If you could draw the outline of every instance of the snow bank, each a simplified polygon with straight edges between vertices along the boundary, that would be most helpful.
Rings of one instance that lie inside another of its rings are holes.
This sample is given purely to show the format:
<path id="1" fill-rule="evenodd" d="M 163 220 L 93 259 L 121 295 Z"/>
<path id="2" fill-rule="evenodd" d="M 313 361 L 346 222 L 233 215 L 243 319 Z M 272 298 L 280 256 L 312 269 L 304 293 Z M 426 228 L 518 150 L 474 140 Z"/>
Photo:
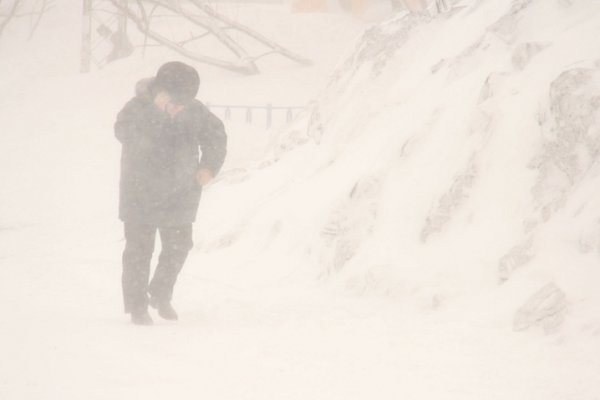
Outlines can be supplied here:
<path id="1" fill-rule="evenodd" d="M 202 215 L 208 223 L 199 228 L 203 252 L 232 248 L 234 254 L 244 254 L 266 276 L 293 274 L 330 278 L 335 284 L 358 293 L 382 293 L 426 311 L 455 306 L 470 308 L 519 329 L 540 325 L 552 332 L 566 319 L 577 330 L 600 330 L 599 258 L 600 246 L 600 168 L 597 162 L 600 143 L 600 69 L 599 50 L 600 4 L 594 1 L 505 0 L 467 3 L 443 15 L 400 14 L 366 31 L 353 52 L 337 70 L 326 89 L 305 116 L 273 142 L 270 155 L 250 170 L 231 170 L 224 174 L 204 203 L 207 211 L 226 201 L 236 210 L 225 215 Z M 538 290 L 537 308 L 516 313 Z M 244 200 L 242 207 L 233 207 L 240 195 Z M 543 323 L 549 314 L 554 322 Z"/>

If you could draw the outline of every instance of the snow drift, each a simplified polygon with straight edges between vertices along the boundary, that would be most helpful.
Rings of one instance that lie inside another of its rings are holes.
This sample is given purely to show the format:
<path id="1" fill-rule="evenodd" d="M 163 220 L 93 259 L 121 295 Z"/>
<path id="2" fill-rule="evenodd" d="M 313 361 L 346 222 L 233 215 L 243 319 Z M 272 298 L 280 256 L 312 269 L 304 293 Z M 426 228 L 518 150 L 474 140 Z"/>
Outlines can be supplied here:
<path id="1" fill-rule="evenodd" d="M 568 319 L 575 329 L 599 328 L 598 311 L 600 305 L 598 255 L 600 251 L 600 167 L 597 162 L 600 145 L 600 43 L 596 40 L 600 23 L 600 4 L 594 1 L 501 0 L 468 2 L 443 15 L 399 14 L 365 32 L 352 53 L 338 68 L 326 89 L 303 117 L 273 140 L 269 154 L 249 169 L 229 169 L 204 199 L 208 211 L 232 193 L 243 193 L 244 205 L 228 215 L 202 215 L 206 222 L 197 228 L 203 253 L 229 248 L 247 256 L 266 276 L 294 274 L 330 279 L 338 285 L 356 292 L 384 294 L 429 311 L 456 305 L 479 304 L 479 312 L 491 312 L 519 331 L 538 324 L 550 333 Z"/>

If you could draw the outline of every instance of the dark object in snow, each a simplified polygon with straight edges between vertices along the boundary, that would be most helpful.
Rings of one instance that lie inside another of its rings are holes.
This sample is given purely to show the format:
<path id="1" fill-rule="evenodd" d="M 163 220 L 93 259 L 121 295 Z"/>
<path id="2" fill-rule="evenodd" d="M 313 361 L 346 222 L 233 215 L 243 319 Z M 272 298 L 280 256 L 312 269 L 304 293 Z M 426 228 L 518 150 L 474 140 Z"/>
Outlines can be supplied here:
<path id="1" fill-rule="evenodd" d="M 173 321 L 178 320 L 178 316 L 170 301 L 165 301 L 153 296 L 150 299 L 150 306 L 158 311 L 159 316 L 166 320 L 170 320 Z"/>
<path id="2" fill-rule="evenodd" d="M 553 283 L 548 283 L 529 298 L 527 302 L 515 313 L 513 324 L 514 331 L 523 331 L 528 329 L 533 326 L 538 326 L 542 327 L 545 333 L 549 334 L 557 331 L 564 322 L 568 306 L 566 295 L 562 290 Z"/>
<path id="3" fill-rule="evenodd" d="M 133 314 L 146 311 L 148 307 L 148 292 L 151 296 L 153 305 L 161 305 L 170 303 L 177 278 L 193 245 L 192 234 L 192 223 L 176 227 L 158 227 L 151 225 L 126 222 L 124 226 L 126 243 L 123 255 L 123 266 L 122 283 L 125 311 Z M 160 235 L 162 246 L 157 267 L 150 283 L 150 264 L 154 248 L 157 230 Z"/>
<path id="4" fill-rule="evenodd" d="M 124 223 L 126 244 L 123 256 L 123 270 L 122 281 L 125 312 L 139 315 L 148 309 L 148 292 L 161 303 L 170 302 L 177 277 L 193 245 L 192 236 L 192 224 L 195 220 L 203 184 L 207 184 L 221 169 L 226 153 L 227 139 L 223 123 L 199 101 L 194 99 L 199 83 L 196 71 L 191 67 L 181 63 L 169 63 L 160 68 L 157 78 L 140 81 L 136 87 L 136 96 L 128 102 L 118 116 L 115 125 L 115 135 L 122 145 L 119 216 Z M 149 285 L 150 267 L 157 230 L 161 236 L 162 249 L 154 276 Z"/>
<path id="5" fill-rule="evenodd" d="M 118 115 L 114 128 L 116 137 L 122 144 L 119 216 L 125 222 L 136 222 L 158 226 L 176 226 L 194 222 L 196 215 L 202 188 L 196 181 L 197 172 L 201 169 L 207 169 L 216 177 L 223 163 L 226 153 L 227 138 L 222 121 L 207 109 L 199 100 L 191 99 L 183 110 L 173 117 L 160 110 L 153 102 L 160 89 L 153 83 L 157 79 L 143 82 L 137 85 L 138 94 L 129 101 Z M 199 160 L 199 147 L 203 153 Z"/>

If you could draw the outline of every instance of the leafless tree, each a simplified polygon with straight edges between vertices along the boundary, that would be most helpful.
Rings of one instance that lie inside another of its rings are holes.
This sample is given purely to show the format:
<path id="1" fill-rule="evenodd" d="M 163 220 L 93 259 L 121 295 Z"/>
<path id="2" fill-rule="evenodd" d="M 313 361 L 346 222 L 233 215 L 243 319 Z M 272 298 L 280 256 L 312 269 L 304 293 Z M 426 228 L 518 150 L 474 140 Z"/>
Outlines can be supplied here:
<path id="1" fill-rule="evenodd" d="M 273 54 L 278 54 L 304 65 L 310 65 L 311 61 L 299 55 L 268 39 L 256 31 L 233 20 L 219 13 L 213 8 L 201 0 L 187 0 L 187 4 L 192 7 L 192 10 L 184 9 L 179 1 L 165 0 L 133 0 L 130 5 L 119 0 L 110 0 L 114 7 L 129 18 L 146 37 L 188 58 L 215 66 L 247 74 L 254 74 L 260 72 L 255 62 L 260 58 Z M 161 8 L 181 17 L 205 32 L 195 35 L 189 40 L 178 42 L 169 39 L 151 26 L 149 10 L 153 10 L 160 6 Z M 200 39 L 211 34 L 236 56 L 236 61 L 227 61 L 189 50 L 185 45 L 191 41 Z M 236 41 L 228 33 L 233 30 L 241 32 L 270 49 L 266 53 L 252 56 Z"/>
<path id="2" fill-rule="evenodd" d="M 54 3 L 52 0 L 38 0 L 33 3 L 33 7 L 31 13 L 32 21 L 30 29 L 29 39 L 31 39 L 39 26 L 40 22 L 42 18 L 47 12 L 49 10 L 53 7 Z"/>
<path id="3" fill-rule="evenodd" d="M 11 21 L 16 18 L 26 17 L 30 18 L 29 40 L 31 38 L 39 26 L 43 16 L 53 7 L 53 0 L 14 0 L 7 2 L 0 0 L 0 36 Z"/>
<path id="4" fill-rule="evenodd" d="M 1 37 L 4 30 L 9 23 L 16 15 L 20 4 L 20 0 L 13 0 L 12 3 L 7 6 L 8 8 L 8 13 L 5 15 L 0 15 L 0 35 Z M 1 0 L 0 1 L 0 10 L 2 10 L 3 1 Z"/>

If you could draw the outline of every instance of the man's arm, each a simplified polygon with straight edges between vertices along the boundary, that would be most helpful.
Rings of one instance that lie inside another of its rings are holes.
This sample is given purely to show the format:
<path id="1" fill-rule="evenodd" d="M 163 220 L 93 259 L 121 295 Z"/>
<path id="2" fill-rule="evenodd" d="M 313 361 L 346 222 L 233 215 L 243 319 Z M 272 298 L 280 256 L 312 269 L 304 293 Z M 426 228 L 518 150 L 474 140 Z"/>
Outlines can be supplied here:
<path id="1" fill-rule="evenodd" d="M 116 121 L 114 125 L 114 132 L 115 136 L 121 143 L 125 143 L 132 136 L 137 124 L 136 111 L 139 107 L 137 103 L 136 99 L 132 99 L 124 106 L 122 110 L 118 113 Z"/>
<path id="2" fill-rule="evenodd" d="M 197 138 L 202 152 L 198 174 L 198 182 L 202 185 L 207 184 L 212 178 L 218 174 L 224 162 L 227 150 L 227 137 L 223 122 L 208 110 L 205 110 L 204 119 L 202 129 L 199 130 Z"/>

